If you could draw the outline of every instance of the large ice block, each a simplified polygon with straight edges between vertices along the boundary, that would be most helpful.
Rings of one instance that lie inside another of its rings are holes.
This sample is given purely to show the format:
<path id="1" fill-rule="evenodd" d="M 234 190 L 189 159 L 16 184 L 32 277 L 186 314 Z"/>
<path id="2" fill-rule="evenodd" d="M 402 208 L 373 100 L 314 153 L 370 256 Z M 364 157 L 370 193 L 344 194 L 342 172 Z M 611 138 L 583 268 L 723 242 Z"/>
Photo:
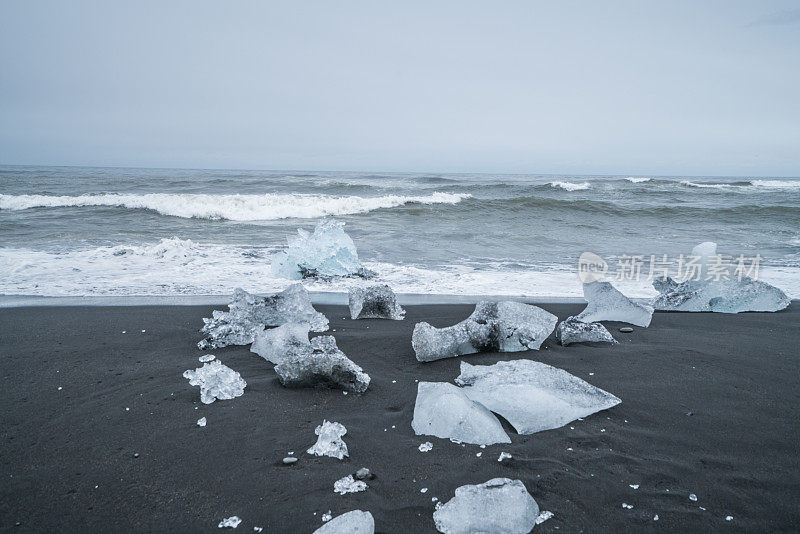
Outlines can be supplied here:
<path id="1" fill-rule="evenodd" d="M 472 365 L 461 361 L 461 373 L 455 380 L 467 397 L 503 417 L 522 435 L 560 427 L 574 420 L 614 406 L 621 402 L 619 398 L 563 370 L 535 361 L 522 359 L 495 363 L 491 365 Z"/>
<path id="2" fill-rule="evenodd" d="M 316 427 L 315 433 L 318 437 L 317 441 L 312 447 L 307 450 L 307 454 L 312 454 L 318 456 L 328 456 L 342 460 L 345 456 L 349 456 L 347 446 L 342 438 L 347 432 L 346 428 L 341 423 L 324 420 L 322 424 Z"/>
<path id="3" fill-rule="evenodd" d="M 497 443 L 510 443 L 511 441 L 503 429 L 498 419 L 482 405 L 469 399 L 462 389 L 445 382 L 422 382 L 418 382 L 418 390 L 412 422 L 412 427 L 417 435 L 430 435 L 445 439 L 450 439 L 473 444 L 486 445 Z"/>
<path id="4" fill-rule="evenodd" d="M 332 519 L 313 532 L 313 534 L 374 534 L 375 526 L 374 519 L 370 512 L 366 512 L 359 510 L 355 510 L 347 512 Z"/>
<path id="5" fill-rule="evenodd" d="M 320 336 L 312 339 L 309 345 L 289 353 L 274 367 L 282 384 L 287 387 L 325 387 L 338 388 L 362 394 L 369 387 L 370 377 L 361 368 L 353 362 L 337 347 L 335 339 L 331 336 Z"/>
<path id="6" fill-rule="evenodd" d="M 567 346 L 573 343 L 594 342 L 601 342 L 616 343 L 616 341 L 605 327 L 600 323 L 586 323 L 579 320 L 572 315 L 557 325 L 556 338 L 562 346 Z"/>
<path id="7" fill-rule="evenodd" d="M 405 312 L 397 302 L 396 296 L 390 287 L 385 284 L 377 284 L 365 288 L 359 287 L 351 287 L 349 290 L 349 308 L 352 319 L 363 319 L 372 318 L 383 319 L 402 320 L 405 314 Z"/>
<path id="8" fill-rule="evenodd" d="M 587 304 L 586 308 L 574 318 L 585 323 L 601 321 L 619 321 L 643 327 L 649 326 L 654 309 L 650 306 L 639 304 L 632 301 L 615 288 L 608 282 L 597 281 L 583 284 L 583 291 Z"/>
<path id="9" fill-rule="evenodd" d="M 239 288 L 235 290 L 228 312 L 217 310 L 213 311 L 212 318 L 204 318 L 204 325 L 201 331 L 207 336 L 197 344 L 203 350 L 234 345 L 245 345 L 253 342 L 255 333 L 261 331 L 267 326 L 279 326 L 290 322 L 307 323 L 312 331 L 322 332 L 328 329 L 328 319 L 313 308 L 308 292 L 301 284 L 293 284 L 283 291 L 272 296 L 264 297 L 253 295 Z"/>
<path id="10" fill-rule="evenodd" d="M 417 323 L 412 334 L 412 345 L 419 361 L 430 361 L 484 351 L 515 352 L 513 351 L 538 350 L 542 343 L 553 331 L 558 320 L 556 316 L 536 306 L 512 301 L 480 301 L 469 317 L 456 325 L 439 329 L 425 322 Z"/>
<path id="11" fill-rule="evenodd" d="M 274 275 L 281 278 L 296 279 L 312 277 L 330 278 L 340 276 L 356 275 L 368 277 L 374 274 L 362 266 L 354 242 L 344 230 L 344 223 L 331 219 L 319 221 L 312 234 L 298 228 L 298 236 L 288 239 L 288 251 L 276 253 L 272 261 L 271 267 Z"/>
<path id="12" fill-rule="evenodd" d="M 254 334 L 254 341 L 249 350 L 276 365 L 284 360 L 288 355 L 305 350 L 310 346 L 309 337 L 309 325 L 305 323 L 287 323 L 280 326 L 259 331 Z"/>
<path id="13" fill-rule="evenodd" d="M 539 514 L 539 507 L 520 480 L 513 480 L 506 478 L 495 478 L 478 485 L 465 485 L 455 489 L 455 496 L 435 511 L 433 517 L 437 531 L 447 534 L 472 534 L 476 533 L 507 534 L 526 534 L 532 530 Z"/>
<path id="14" fill-rule="evenodd" d="M 216 400 L 228 400 L 243 395 L 246 383 L 239 373 L 235 371 L 216 360 L 193 370 L 186 370 L 182 375 L 189 380 L 191 385 L 200 387 L 201 395 L 201 401 L 206 404 L 212 403 Z"/>

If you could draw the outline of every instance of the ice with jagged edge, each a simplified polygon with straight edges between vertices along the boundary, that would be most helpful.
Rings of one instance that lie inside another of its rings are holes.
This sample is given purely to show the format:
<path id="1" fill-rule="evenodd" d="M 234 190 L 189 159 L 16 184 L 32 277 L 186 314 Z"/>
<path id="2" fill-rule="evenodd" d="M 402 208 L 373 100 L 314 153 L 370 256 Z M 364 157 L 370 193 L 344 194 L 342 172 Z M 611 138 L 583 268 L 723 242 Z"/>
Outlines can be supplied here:
<path id="1" fill-rule="evenodd" d="M 317 442 L 307 450 L 307 454 L 312 454 L 318 456 L 326 456 L 335 458 L 342 460 L 345 456 L 349 456 L 347 446 L 342 438 L 347 432 L 346 428 L 341 423 L 324 420 L 322 424 L 316 427 L 315 433 L 318 437 Z"/>
<path id="2" fill-rule="evenodd" d="M 343 495 L 347 493 L 351 493 L 365 491 L 368 486 L 364 481 L 354 479 L 353 475 L 348 475 L 334 482 L 334 492 Z"/>
<path id="3" fill-rule="evenodd" d="M 374 534 L 375 526 L 374 519 L 370 512 L 359 510 L 353 510 L 340 515 L 330 520 L 319 528 L 312 534 Z"/>
<path id="4" fill-rule="evenodd" d="M 357 251 L 353 240 L 344 230 L 344 223 L 331 219 L 320 220 L 312 233 L 298 228 L 298 236 L 288 238 L 288 250 L 277 254 L 273 257 L 271 268 L 274 275 L 280 278 L 297 279 L 313 277 L 328 278 L 355 275 L 367 277 L 375 274 L 365 269 L 359 260 Z"/>
<path id="5" fill-rule="evenodd" d="M 658 310 L 697 312 L 737 313 L 750 311 L 759 312 L 775 312 L 786 308 L 792 301 L 781 289 L 764 282 L 743 275 L 741 281 L 735 273 L 729 273 L 727 280 L 722 277 L 718 280 L 714 276 L 709 280 L 708 263 L 710 257 L 716 254 L 717 243 L 705 242 L 692 249 L 692 256 L 699 257 L 700 273 L 699 280 L 689 280 L 678 282 L 669 277 L 665 279 L 658 278 L 653 281 L 653 285 L 660 294 L 653 299 L 652 304 Z"/>
<path id="6" fill-rule="evenodd" d="M 259 331 L 254 334 L 254 341 L 249 350 L 274 364 L 280 364 L 288 355 L 309 349 L 310 345 L 308 336 L 310 328 L 307 323 L 287 323 L 280 326 Z"/>
<path id="7" fill-rule="evenodd" d="M 444 439 L 452 439 L 471 444 L 486 445 L 511 442 L 499 421 L 486 407 L 470 399 L 465 393 L 463 389 L 446 382 L 428 382 L 420 381 L 418 385 L 418 389 L 411 427 L 417 435 L 430 435 Z"/>
<path id="8" fill-rule="evenodd" d="M 193 370 L 186 370 L 182 375 L 189 380 L 191 386 L 199 386 L 201 393 L 201 401 L 206 404 L 212 403 L 216 400 L 228 400 L 242 395 L 247 384 L 240 374 L 216 360 Z"/>
<path id="9" fill-rule="evenodd" d="M 232 516 L 227 518 L 226 518 L 219 522 L 218 528 L 233 528 L 233 529 L 237 528 L 242 521 L 238 516 Z"/>
<path id="10" fill-rule="evenodd" d="M 600 322 L 587 323 L 580 321 L 575 316 L 571 316 L 558 324 L 556 331 L 556 338 L 562 346 L 567 346 L 574 343 L 595 342 L 600 342 L 617 343 L 608 330 Z"/>
<path id="11" fill-rule="evenodd" d="M 539 515 L 539 506 L 521 481 L 504 478 L 493 478 L 481 484 L 460 486 L 455 491 L 455 496 L 436 510 L 433 515 L 435 525 L 438 531 L 447 534 L 492 533 L 517 534 L 526 534 L 532 530 Z"/>
<path id="12" fill-rule="evenodd" d="M 325 387 L 338 388 L 362 394 L 368 388 L 370 381 L 369 375 L 360 367 L 351 360 L 338 348 L 334 336 L 320 336 L 312 339 L 309 344 L 305 346 L 293 347 L 274 368 L 282 384 L 287 387 L 297 388 L 302 387 Z"/>
<path id="13" fill-rule="evenodd" d="M 479 403 L 492 412 L 499 414 L 509 422 L 519 434 L 524 435 L 560 427 L 574 420 L 615 406 L 621 402 L 619 398 L 563 370 L 532 360 L 521 359 L 501 362 L 491 365 L 472 365 L 461 361 L 461 373 L 455 380 L 467 398 Z"/>
<path id="14" fill-rule="evenodd" d="M 328 319 L 313 308 L 308 291 L 300 284 L 293 284 L 286 289 L 272 296 L 262 297 L 251 294 L 239 288 L 235 290 L 228 311 L 213 310 L 212 318 L 204 318 L 204 325 L 200 332 L 207 336 L 197 344 L 203 350 L 234 345 L 246 345 L 253 342 L 255 333 L 269 326 L 277 326 L 292 322 L 307 323 L 311 330 L 321 332 L 328 329 Z"/>
<path id="15" fill-rule="evenodd" d="M 430 361 L 485 351 L 510 352 L 529 350 L 538 350 L 542 343 L 553 331 L 558 320 L 556 316 L 536 306 L 512 301 L 481 301 L 467 319 L 453 326 L 438 329 L 425 322 L 417 323 L 412 334 L 412 345 L 419 361 Z"/>
<path id="16" fill-rule="evenodd" d="M 587 323 L 602 321 L 619 321 L 643 327 L 649 326 L 654 309 L 650 306 L 637 303 L 631 300 L 614 287 L 610 282 L 600 281 L 596 281 L 588 283 L 583 283 L 583 289 L 584 297 L 587 302 L 586 308 L 574 318 L 580 321 Z"/>
<path id="17" fill-rule="evenodd" d="M 351 319 L 366 319 L 370 318 L 400 320 L 404 318 L 405 312 L 397 302 L 396 295 L 388 285 L 384 284 L 377 284 L 366 287 L 350 287 L 348 294 Z"/>

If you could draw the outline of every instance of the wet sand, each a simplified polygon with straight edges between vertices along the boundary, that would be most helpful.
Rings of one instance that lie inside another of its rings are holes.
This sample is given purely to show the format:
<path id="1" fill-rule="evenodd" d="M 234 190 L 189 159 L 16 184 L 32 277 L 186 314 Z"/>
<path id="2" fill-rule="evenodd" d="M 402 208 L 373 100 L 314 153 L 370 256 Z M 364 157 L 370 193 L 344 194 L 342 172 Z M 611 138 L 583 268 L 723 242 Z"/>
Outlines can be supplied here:
<path id="1" fill-rule="evenodd" d="M 539 351 L 475 355 L 423 364 L 416 361 L 410 343 L 412 327 L 421 319 L 442 327 L 460 321 L 471 312 L 471 305 L 409 305 L 405 321 L 349 320 L 344 306 L 316 306 L 330 318 L 339 347 L 373 377 L 370 388 L 363 397 L 334 390 L 291 390 L 281 387 L 270 364 L 240 346 L 211 351 L 225 364 L 240 372 L 248 385 L 242 398 L 203 405 L 181 372 L 199 366 L 198 330 L 214 306 L 42 307 L 0 309 L 0 365 L 2 372 L 0 530 L 18 532 L 216 532 L 219 520 L 236 514 L 244 520 L 235 532 L 252 532 L 255 525 L 267 532 L 313 532 L 329 509 L 334 516 L 356 508 L 372 512 L 378 532 L 434 532 L 432 497 L 447 501 L 459 485 L 480 483 L 497 476 L 521 479 L 542 509 L 555 514 L 533 532 L 787 532 L 800 530 L 800 330 L 800 304 L 796 303 L 780 313 L 718 314 L 656 313 L 650 327 L 622 335 L 616 323 L 606 323 L 620 344 L 560 347 L 551 336 Z M 521 437 L 506 425 L 513 443 L 481 448 L 413 434 L 411 427 L 417 380 L 452 381 L 459 373 L 459 360 L 480 364 L 526 357 L 560 367 L 620 397 L 623 404 L 556 430 Z M 343 461 L 309 456 L 304 451 L 315 442 L 314 429 L 324 418 L 345 424 L 350 458 Z M 333 482 L 365 466 L 377 475 L 365 493 L 334 495 Z M 543 304 L 562 319 L 581 310 L 582 304 Z M 301 460 L 290 467 L 280 463 L 290 450 Z M 416 447 L 425 440 L 434 443 L 431 452 L 421 453 Z M 195 424 L 203 415 L 209 422 L 204 429 Z M 497 463 L 501 451 L 514 458 Z"/>

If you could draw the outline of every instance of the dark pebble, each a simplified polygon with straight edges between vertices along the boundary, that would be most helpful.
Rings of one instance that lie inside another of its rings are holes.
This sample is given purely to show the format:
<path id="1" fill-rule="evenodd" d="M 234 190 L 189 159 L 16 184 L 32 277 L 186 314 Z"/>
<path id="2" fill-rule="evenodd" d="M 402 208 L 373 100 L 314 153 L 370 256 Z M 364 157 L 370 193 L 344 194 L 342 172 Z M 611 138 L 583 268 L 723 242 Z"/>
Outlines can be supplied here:
<path id="1" fill-rule="evenodd" d="M 623 327 L 619 328 L 619 331 L 623 333 L 630 333 L 634 331 L 635 330 L 631 327 Z"/>

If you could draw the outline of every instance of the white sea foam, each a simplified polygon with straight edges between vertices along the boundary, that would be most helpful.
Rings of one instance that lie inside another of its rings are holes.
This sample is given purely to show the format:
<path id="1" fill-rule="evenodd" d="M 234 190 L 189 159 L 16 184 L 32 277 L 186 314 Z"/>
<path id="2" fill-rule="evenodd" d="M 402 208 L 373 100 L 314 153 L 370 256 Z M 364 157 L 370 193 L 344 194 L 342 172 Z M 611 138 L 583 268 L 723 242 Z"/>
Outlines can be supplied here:
<path id="1" fill-rule="evenodd" d="M 12 195 L 0 194 L 0 210 L 21 210 L 33 208 L 105 206 L 152 210 L 164 215 L 186 218 L 223 219 L 238 221 L 258 221 L 291 218 L 314 218 L 362 213 L 384 208 L 391 208 L 409 204 L 456 204 L 472 195 L 435 192 L 424 196 L 411 196 L 391 195 L 375 197 L 341 196 L 306 194 L 219 195 L 201 194 L 107 194 L 68 196 L 28 195 Z"/>
<path id="2" fill-rule="evenodd" d="M 733 184 L 724 184 L 718 183 L 714 184 L 693 182 L 689 180 L 681 180 L 680 183 L 687 186 L 699 188 L 727 189 L 733 187 Z"/>
<path id="3" fill-rule="evenodd" d="M 648 177 L 627 177 L 626 180 L 631 182 L 634 183 L 641 183 L 651 181 L 652 179 Z"/>
<path id="4" fill-rule="evenodd" d="M 750 183 L 753 186 L 762 188 L 777 189 L 800 189 L 800 180 L 751 180 Z"/>
<path id="5" fill-rule="evenodd" d="M 576 183 L 566 181 L 553 181 L 549 185 L 569 191 L 584 190 L 591 188 L 590 182 Z"/>

